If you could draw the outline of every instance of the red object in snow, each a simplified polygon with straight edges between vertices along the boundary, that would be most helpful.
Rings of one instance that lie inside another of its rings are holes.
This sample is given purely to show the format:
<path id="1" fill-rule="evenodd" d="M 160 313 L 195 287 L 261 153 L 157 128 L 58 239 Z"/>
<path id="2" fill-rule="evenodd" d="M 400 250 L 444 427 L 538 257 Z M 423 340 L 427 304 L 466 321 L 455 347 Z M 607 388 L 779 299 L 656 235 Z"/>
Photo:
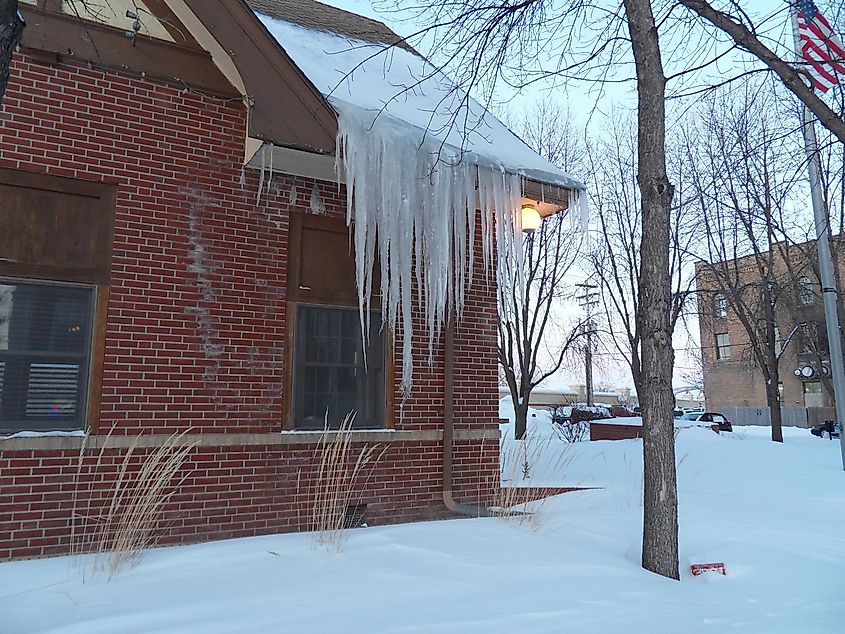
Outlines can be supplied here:
<path id="1" fill-rule="evenodd" d="M 706 572 L 712 571 L 716 571 L 726 576 L 726 568 L 724 563 L 720 562 L 713 563 L 691 564 L 690 568 L 693 575 L 698 576 Z"/>

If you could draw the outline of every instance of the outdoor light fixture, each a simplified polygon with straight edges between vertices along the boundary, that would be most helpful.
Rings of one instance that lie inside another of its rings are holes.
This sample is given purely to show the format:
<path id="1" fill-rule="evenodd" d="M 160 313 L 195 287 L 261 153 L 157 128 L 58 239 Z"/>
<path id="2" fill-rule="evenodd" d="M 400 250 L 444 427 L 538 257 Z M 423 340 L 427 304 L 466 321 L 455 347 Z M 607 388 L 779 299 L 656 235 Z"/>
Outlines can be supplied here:
<path id="1" fill-rule="evenodd" d="M 540 225 L 543 220 L 533 204 L 526 204 L 522 204 L 521 215 L 522 231 L 525 233 L 533 233 Z"/>

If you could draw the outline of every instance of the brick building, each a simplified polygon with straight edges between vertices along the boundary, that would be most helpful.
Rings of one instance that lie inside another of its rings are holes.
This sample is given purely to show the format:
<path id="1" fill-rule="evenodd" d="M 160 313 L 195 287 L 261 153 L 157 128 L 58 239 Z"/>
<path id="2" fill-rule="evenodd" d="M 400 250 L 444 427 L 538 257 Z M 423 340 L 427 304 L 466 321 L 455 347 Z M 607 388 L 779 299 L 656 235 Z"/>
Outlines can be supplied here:
<path id="1" fill-rule="evenodd" d="M 140 15 L 74 15 L 66 3 L 31 0 L 20 5 L 27 24 L 0 113 L 0 438 L 0 559 L 69 553 L 75 504 L 86 503 L 92 514 L 107 504 L 124 454 L 137 441 L 136 456 L 151 451 L 173 432 L 188 430 L 197 444 L 184 468 L 184 480 L 168 506 L 162 541 L 177 543 L 307 528 L 308 498 L 300 484 L 311 476 L 325 415 L 333 427 L 348 410 L 357 410 L 355 444 L 380 443 L 388 449 L 358 493 L 369 524 L 449 516 L 457 503 L 485 505 L 498 485 L 496 292 L 477 252 L 473 265 L 477 271 L 460 319 L 430 352 L 422 330 L 413 329 L 414 383 L 409 395 L 400 392 L 401 332 L 379 331 L 375 314 L 364 367 L 355 272 L 346 220 L 346 190 L 333 169 L 338 123 L 336 110 L 265 26 L 270 19 L 382 48 L 399 40 L 385 25 L 311 1 L 172 0 L 134 3 L 146 10 Z M 564 209 L 572 192 L 545 184 L 551 197 L 535 203 Z M 85 432 L 86 456 L 101 454 L 95 470 L 81 478 L 78 467 Z M 424 320 L 419 306 L 413 307 L 414 325 Z M 542 180 L 525 179 L 526 193 Z"/>
<path id="2" fill-rule="evenodd" d="M 706 408 L 717 412 L 726 408 L 766 408 L 765 382 L 754 356 L 747 329 L 738 315 L 733 294 L 742 293 L 745 312 L 764 338 L 765 317 L 753 309 L 760 306 L 762 283 L 758 261 L 769 258 L 768 252 L 756 258 L 752 255 L 724 262 L 710 264 L 701 262 L 696 265 L 696 281 L 698 292 L 698 307 Z M 829 416 L 833 403 L 829 366 L 830 362 L 815 250 L 812 242 L 798 245 L 775 244 L 772 251 L 772 283 L 776 306 L 774 313 L 774 350 L 780 357 L 778 390 L 782 407 L 791 409 L 824 408 L 818 415 Z M 840 280 L 845 267 L 841 244 L 837 241 Z M 788 415 L 784 423 L 792 423 Z M 731 280 L 727 284 L 718 280 Z"/>

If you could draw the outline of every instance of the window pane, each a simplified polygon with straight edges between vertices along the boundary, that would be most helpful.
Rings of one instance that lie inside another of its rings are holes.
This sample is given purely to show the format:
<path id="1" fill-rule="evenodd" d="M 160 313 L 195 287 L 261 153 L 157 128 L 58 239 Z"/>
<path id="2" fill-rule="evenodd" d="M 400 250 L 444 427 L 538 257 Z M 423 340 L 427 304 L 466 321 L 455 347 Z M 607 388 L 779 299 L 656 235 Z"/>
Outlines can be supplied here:
<path id="1" fill-rule="evenodd" d="M 25 429 L 82 429 L 84 417 L 93 305 L 93 287 L 22 283 L 0 280 L 0 429 L 10 431 Z"/>
<path id="2" fill-rule="evenodd" d="M 803 305 L 812 305 L 815 301 L 815 295 L 813 282 L 807 277 L 802 277 L 799 281 L 799 294 L 800 300 Z"/>
<path id="3" fill-rule="evenodd" d="M 715 296 L 714 301 L 714 313 L 717 318 L 725 318 L 727 315 L 727 300 L 726 296 L 720 293 Z"/>
<path id="4" fill-rule="evenodd" d="M 327 419 L 330 427 L 337 428 L 348 413 L 355 412 L 354 426 L 360 428 L 384 427 L 385 380 L 384 365 L 384 335 L 380 332 L 381 322 L 379 313 L 372 313 L 369 337 L 369 345 L 365 362 L 359 315 L 356 309 L 300 305 L 297 309 L 297 318 L 294 369 L 294 426 L 298 429 L 323 429 Z"/>
<path id="5" fill-rule="evenodd" d="M 728 333 L 718 333 L 716 336 L 716 358 L 720 360 L 726 360 L 731 358 L 730 342 Z"/>

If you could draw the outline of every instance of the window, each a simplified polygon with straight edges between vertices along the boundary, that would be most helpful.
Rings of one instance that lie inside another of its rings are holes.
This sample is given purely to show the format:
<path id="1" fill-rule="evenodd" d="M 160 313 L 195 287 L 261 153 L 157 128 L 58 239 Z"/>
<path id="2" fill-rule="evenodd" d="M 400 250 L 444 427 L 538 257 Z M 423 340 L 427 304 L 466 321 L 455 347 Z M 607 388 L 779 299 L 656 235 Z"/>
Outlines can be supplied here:
<path id="1" fill-rule="evenodd" d="M 802 305 L 807 306 L 811 305 L 815 303 L 814 283 L 809 278 L 805 276 L 799 279 L 798 290 L 799 300 Z"/>
<path id="2" fill-rule="evenodd" d="M 11 431 L 26 429 L 37 430 L 57 430 L 80 429 L 84 427 L 94 300 L 94 287 L 45 283 L 24 283 L 0 278 L 0 430 Z"/>
<path id="3" fill-rule="evenodd" d="M 822 383 L 819 381 L 807 381 L 802 383 L 802 388 L 804 403 L 805 407 L 820 407 L 824 405 L 824 399 L 822 391 Z"/>
<path id="4" fill-rule="evenodd" d="M 784 390 L 784 384 L 782 381 L 778 383 L 778 399 L 781 404 L 785 403 Z"/>
<path id="5" fill-rule="evenodd" d="M 802 384 L 804 394 L 822 394 L 822 385 L 820 381 L 807 381 Z"/>
<path id="6" fill-rule="evenodd" d="M 296 341 L 294 372 L 294 426 L 298 429 L 323 429 L 327 421 L 330 427 L 337 428 L 348 413 L 355 411 L 354 428 L 383 427 L 385 382 L 384 371 L 384 347 L 379 313 L 372 313 L 369 333 L 366 360 L 363 353 L 362 330 L 357 309 L 300 305 L 297 310 Z"/>
<path id="7" fill-rule="evenodd" d="M 801 325 L 801 346 L 800 353 L 817 355 L 822 358 L 829 356 L 828 341 L 826 331 L 823 326 L 821 330 L 816 322 L 808 322 Z"/>
<path id="8" fill-rule="evenodd" d="M 391 366 L 385 361 L 387 344 L 379 310 L 372 311 L 366 343 L 362 335 L 355 280 L 355 263 L 350 248 L 348 229 L 343 221 L 324 217 L 294 214 L 291 223 L 291 257 L 288 280 L 289 315 L 294 327 L 290 364 L 293 372 L 289 378 L 289 428 L 320 431 L 326 425 L 336 429 L 350 411 L 356 413 L 352 425 L 356 428 L 384 428 L 390 418 L 387 386 L 392 384 Z M 373 308 L 378 309 L 378 298 L 374 296 Z M 374 280 L 373 288 L 379 289 L 378 280 Z"/>
<path id="9" fill-rule="evenodd" d="M 780 354 L 782 350 L 782 341 L 779 328 L 778 326 L 774 326 L 774 351 L 776 355 Z"/>
<path id="10" fill-rule="evenodd" d="M 717 293 L 714 298 L 714 314 L 716 318 L 723 319 L 727 317 L 727 299 L 725 295 L 721 293 Z"/>
<path id="11" fill-rule="evenodd" d="M 730 360 L 731 356 L 729 333 L 718 333 L 716 336 L 716 360 Z"/>

